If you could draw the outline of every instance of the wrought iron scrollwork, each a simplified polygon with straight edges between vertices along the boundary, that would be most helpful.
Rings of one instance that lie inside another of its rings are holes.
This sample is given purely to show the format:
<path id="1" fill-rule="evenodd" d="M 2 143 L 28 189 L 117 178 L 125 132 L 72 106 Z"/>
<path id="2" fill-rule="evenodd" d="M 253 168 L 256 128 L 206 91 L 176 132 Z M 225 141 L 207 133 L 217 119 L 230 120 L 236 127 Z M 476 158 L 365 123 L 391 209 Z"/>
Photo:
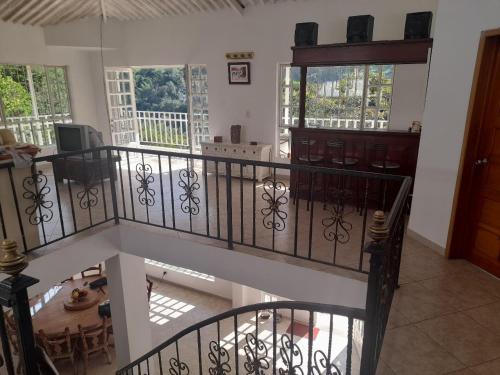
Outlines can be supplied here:
<path id="1" fill-rule="evenodd" d="M 24 178 L 22 183 L 24 191 L 22 197 L 33 202 L 34 203 L 25 209 L 25 213 L 29 216 L 29 222 L 33 225 L 37 225 L 41 223 L 50 221 L 53 217 L 53 212 L 51 209 L 53 206 L 53 202 L 45 198 L 51 191 L 50 186 L 47 186 L 48 181 L 46 176 L 40 171 L 37 174 L 34 170 L 32 175 Z"/>
<path id="2" fill-rule="evenodd" d="M 184 213 L 188 213 L 192 215 L 197 215 L 199 211 L 200 198 L 195 195 L 195 191 L 200 189 L 200 185 L 198 182 L 198 175 L 194 169 L 181 169 L 179 172 L 179 180 L 178 185 L 185 191 L 178 197 L 181 201 L 181 209 Z"/>
<path id="3" fill-rule="evenodd" d="M 135 178 L 139 183 L 139 187 L 136 189 L 139 196 L 139 204 L 147 206 L 153 206 L 155 203 L 155 198 L 156 191 L 149 186 L 154 182 L 154 178 L 152 172 L 152 168 L 150 164 L 138 163 L 136 166 L 136 174 Z"/>
<path id="4" fill-rule="evenodd" d="M 283 363 L 286 368 L 280 368 L 278 372 L 281 375 L 305 375 L 301 367 L 303 364 L 303 356 L 301 351 L 299 347 L 294 343 L 292 349 L 292 343 L 290 338 L 287 334 L 283 334 L 280 339 L 281 343 L 280 353 Z"/>
<path id="5" fill-rule="evenodd" d="M 268 354 L 267 348 L 264 342 L 256 337 L 251 333 L 247 333 L 246 338 L 245 336 L 246 344 L 244 347 L 246 358 L 244 365 L 245 371 L 246 369 L 248 375 L 252 374 L 256 374 L 263 375 L 266 373 L 263 371 L 269 369 L 269 362 L 267 358 Z"/>
<path id="6" fill-rule="evenodd" d="M 345 198 L 344 194 L 339 194 L 335 199 L 334 204 L 325 205 L 325 209 L 330 215 L 322 220 L 322 224 L 324 227 L 323 234 L 325 239 L 329 241 L 335 241 L 336 243 L 345 244 L 349 242 L 350 236 L 349 232 L 353 229 L 353 225 L 345 220 L 345 216 L 350 213 L 345 211 Z"/>
<path id="7" fill-rule="evenodd" d="M 94 207 L 98 204 L 99 198 L 98 200 L 98 195 L 99 191 L 95 184 L 93 174 L 90 170 L 83 182 L 83 190 L 77 193 L 77 199 L 79 199 L 79 205 L 81 209 L 88 209 Z"/>
<path id="8" fill-rule="evenodd" d="M 329 363 L 327 356 L 321 350 L 317 350 L 314 354 L 314 364 L 312 367 L 312 375 L 342 375 L 340 369 L 333 363 Z"/>
<path id="9" fill-rule="evenodd" d="M 286 225 L 285 221 L 288 215 L 287 212 L 281 209 L 282 206 L 288 203 L 288 197 L 285 196 L 287 190 L 286 186 L 283 182 L 270 179 L 264 181 L 263 187 L 264 191 L 262 195 L 263 200 L 268 203 L 268 206 L 260 210 L 263 216 L 263 224 L 265 228 L 279 231 L 283 231 L 285 229 Z"/>
<path id="10" fill-rule="evenodd" d="M 220 344 L 212 340 L 209 344 L 210 351 L 208 355 L 209 361 L 214 365 L 209 368 L 209 375 L 228 375 L 231 371 L 231 367 L 229 364 L 230 357 L 228 351 L 224 348 L 220 346 Z"/>
<path id="11" fill-rule="evenodd" d="M 175 358 L 171 358 L 169 361 L 170 367 L 168 372 L 172 375 L 189 375 L 190 373 L 189 367 L 188 367 L 186 363 L 179 360 Z"/>

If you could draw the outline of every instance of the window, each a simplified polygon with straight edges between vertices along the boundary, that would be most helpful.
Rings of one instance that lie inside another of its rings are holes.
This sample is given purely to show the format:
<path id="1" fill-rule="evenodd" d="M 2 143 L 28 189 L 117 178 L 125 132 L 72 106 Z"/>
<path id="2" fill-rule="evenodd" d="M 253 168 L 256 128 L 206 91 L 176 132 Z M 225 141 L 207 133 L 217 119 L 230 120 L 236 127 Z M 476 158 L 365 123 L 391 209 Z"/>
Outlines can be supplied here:
<path id="1" fill-rule="evenodd" d="M 189 73 L 190 88 L 189 92 L 193 142 L 192 145 L 194 150 L 199 152 L 201 149 L 201 142 L 206 142 L 210 140 L 209 135 L 208 93 L 208 82 L 207 69 L 205 65 L 188 65 Z"/>
<path id="2" fill-rule="evenodd" d="M 357 66 L 344 66 L 310 67 L 307 74 L 305 126 L 348 129 L 361 129 L 365 128 L 378 129 L 387 129 L 389 120 L 394 69 L 394 65 L 359 65 Z M 300 72 L 299 67 L 292 67 L 288 65 L 280 65 L 280 135 L 285 135 L 289 127 L 298 126 L 299 106 L 298 102 L 299 94 Z M 280 136 L 280 145 L 282 140 Z"/>
<path id="3" fill-rule="evenodd" d="M 34 143 L 41 146 L 55 144 L 55 137 L 53 127 L 54 122 L 71 122 L 71 109 L 67 79 L 66 68 L 61 66 L 25 65 L 17 65 L 5 64 L 0 66 L 0 121 L 2 126 L 11 129 L 15 135 L 18 142 Z"/>

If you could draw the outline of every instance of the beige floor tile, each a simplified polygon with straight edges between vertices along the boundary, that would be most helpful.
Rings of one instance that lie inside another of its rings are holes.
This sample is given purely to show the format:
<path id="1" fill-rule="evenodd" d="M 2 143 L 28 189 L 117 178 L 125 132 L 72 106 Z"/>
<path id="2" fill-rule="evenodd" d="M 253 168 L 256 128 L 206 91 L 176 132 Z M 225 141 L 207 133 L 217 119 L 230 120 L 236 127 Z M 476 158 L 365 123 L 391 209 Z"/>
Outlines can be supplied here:
<path id="1" fill-rule="evenodd" d="M 500 301 L 495 303 L 483 306 L 473 309 L 464 311 L 464 313 L 470 317 L 482 326 L 487 329 L 491 332 L 499 336 L 500 336 Z"/>
<path id="2" fill-rule="evenodd" d="M 387 331 L 384 340 L 384 344 L 381 356 L 382 360 L 397 374 L 412 375 L 430 375 L 445 374 L 465 367 L 459 361 L 426 335 L 413 326 L 406 326 Z"/>
<path id="3" fill-rule="evenodd" d="M 403 284 L 396 292 L 393 301 L 393 307 L 409 321 L 413 323 L 451 313 L 458 310 L 459 302 L 456 296 L 441 290 L 428 290 L 418 283 Z"/>
<path id="4" fill-rule="evenodd" d="M 421 330 L 447 350 L 463 363 L 468 366 L 476 365 L 493 359 L 500 358 L 500 338 L 481 326 L 468 316 L 463 313 L 457 313 L 421 322 L 415 325 Z"/>
<path id="5" fill-rule="evenodd" d="M 500 359 L 499 359 L 491 361 L 482 364 L 471 368 L 474 374 L 481 375 L 495 375 L 500 374 Z"/>

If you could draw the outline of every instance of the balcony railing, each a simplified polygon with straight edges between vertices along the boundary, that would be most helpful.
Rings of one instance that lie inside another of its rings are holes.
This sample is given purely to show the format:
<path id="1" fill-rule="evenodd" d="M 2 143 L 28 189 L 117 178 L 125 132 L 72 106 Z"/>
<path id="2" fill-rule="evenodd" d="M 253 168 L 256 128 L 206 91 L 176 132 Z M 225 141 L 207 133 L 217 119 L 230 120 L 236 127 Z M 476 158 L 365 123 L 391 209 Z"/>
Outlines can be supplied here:
<path id="1" fill-rule="evenodd" d="M 368 291 L 360 374 L 373 374 L 376 367 L 398 273 L 405 223 L 406 202 L 411 188 L 411 178 L 391 175 L 291 164 L 284 164 L 132 148 L 106 146 L 95 149 L 35 158 L 31 168 L 17 169 L 10 163 L 0 164 L 0 216 L 2 237 L 17 240 L 26 253 L 112 220 L 117 224 L 122 220 L 183 232 L 212 239 L 214 244 L 232 249 L 239 246 L 250 247 L 296 258 L 343 268 L 362 274 L 368 274 Z M 308 176 L 309 184 L 306 191 L 290 185 L 289 178 L 299 173 Z M 392 191 L 395 197 L 386 223 L 377 208 L 384 206 Z M 257 167 L 268 170 L 268 176 L 262 183 L 255 180 Z M 369 221 L 373 214 L 376 219 L 372 226 Z M 246 171 L 254 178 L 245 179 Z"/>
<path id="2" fill-rule="evenodd" d="M 28 143 L 35 144 L 39 146 L 45 146 L 54 145 L 56 142 L 54 128 L 54 123 L 72 123 L 71 115 L 67 114 L 54 116 L 48 115 L 17 117 L 10 117 L 6 118 L 6 122 L 0 125 L 0 127 L 6 128 L 11 130 L 19 143 Z"/>
<path id="3" fill-rule="evenodd" d="M 359 129 L 361 125 L 361 120 L 357 119 L 347 118 L 319 118 L 305 117 L 305 126 L 308 127 L 331 128 L 340 129 Z M 388 125 L 388 120 L 372 120 L 366 119 L 364 127 L 368 129 L 386 129 Z M 287 126 L 298 126 L 299 121 L 299 117 L 292 117 L 290 121 L 290 117 L 282 117 L 282 124 L 290 124 Z"/>
<path id="4" fill-rule="evenodd" d="M 205 140 L 208 135 L 208 125 L 199 125 L 206 122 L 203 121 L 195 121 L 193 124 L 192 135 L 189 134 L 189 118 L 188 113 L 178 112 L 138 111 L 136 112 L 139 129 L 140 144 L 164 146 L 174 148 L 188 149 L 190 146 L 190 136 L 194 137 L 194 147 L 198 147 L 201 141 Z"/>

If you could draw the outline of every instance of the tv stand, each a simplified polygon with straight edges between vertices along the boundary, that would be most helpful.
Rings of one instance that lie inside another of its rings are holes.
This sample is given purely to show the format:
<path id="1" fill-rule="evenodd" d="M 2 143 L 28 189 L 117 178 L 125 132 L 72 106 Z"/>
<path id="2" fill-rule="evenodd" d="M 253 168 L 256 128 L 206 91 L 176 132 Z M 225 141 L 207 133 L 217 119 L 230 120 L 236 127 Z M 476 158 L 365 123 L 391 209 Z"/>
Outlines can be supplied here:
<path id="1" fill-rule="evenodd" d="M 53 161 L 54 177 L 57 182 L 63 182 L 64 179 L 71 180 L 83 184 L 88 184 L 93 185 L 100 183 L 101 179 L 107 179 L 112 178 L 113 181 L 116 180 L 116 167 L 113 168 L 110 176 L 108 165 L 108 158 L 84 158 L 80 156 L 72 156 L 64 159 L 57 159 Z M 120 156 L 112 156 L 112 160 L 114 165 L 120 160 Z"/>

